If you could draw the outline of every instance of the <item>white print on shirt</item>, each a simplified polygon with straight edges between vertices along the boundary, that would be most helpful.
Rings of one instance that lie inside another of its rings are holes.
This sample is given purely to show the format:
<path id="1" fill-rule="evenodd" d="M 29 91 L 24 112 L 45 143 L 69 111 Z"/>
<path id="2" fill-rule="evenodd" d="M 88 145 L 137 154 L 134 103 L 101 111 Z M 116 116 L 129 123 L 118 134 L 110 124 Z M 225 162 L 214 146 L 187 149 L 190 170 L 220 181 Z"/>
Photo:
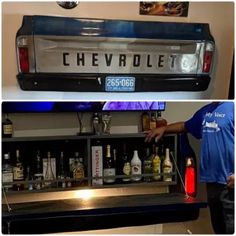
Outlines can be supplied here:
<path id="1" fill-rule="evenodd" d="M 203 132 L 209 132 L 207 133 L 214 132 L 219 132 L 221 130 L 218 125 L 218 124 L 215 120 L 210 122 L 206 121 L 206 119 L 207 118 L 212 118 L 213 116 L 217 118 L 225 118 L 225 114 L 223 113 L 216 112 L 212 113 L 208 112 L 205 115 L 205 117 L 202 123 Z"/>

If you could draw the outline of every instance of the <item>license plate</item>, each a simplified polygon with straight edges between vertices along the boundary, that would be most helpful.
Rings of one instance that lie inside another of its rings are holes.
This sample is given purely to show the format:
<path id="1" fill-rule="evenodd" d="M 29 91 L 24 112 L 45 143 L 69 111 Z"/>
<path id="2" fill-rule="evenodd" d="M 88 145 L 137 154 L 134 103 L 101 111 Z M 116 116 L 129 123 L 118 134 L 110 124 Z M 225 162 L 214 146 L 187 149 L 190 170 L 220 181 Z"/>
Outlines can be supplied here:
<path id="1" fill-rule="evenodd" d="M 105 91 L 110 92 L 115 92 L 113 91 L 120 92 L 128 92 L 135 91 L 135 77 L 119 77 L 109 76 L 105 78 Z"/>

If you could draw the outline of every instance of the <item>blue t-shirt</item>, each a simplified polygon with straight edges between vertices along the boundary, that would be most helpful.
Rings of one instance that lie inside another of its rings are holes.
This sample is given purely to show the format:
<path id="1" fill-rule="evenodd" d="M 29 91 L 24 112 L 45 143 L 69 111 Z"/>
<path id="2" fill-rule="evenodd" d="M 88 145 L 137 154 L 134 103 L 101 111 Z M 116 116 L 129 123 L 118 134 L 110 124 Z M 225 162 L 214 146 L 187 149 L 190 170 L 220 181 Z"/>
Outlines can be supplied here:
<path id="1" fill-rule="evenodd" d="M 189 133 L 198 139 L 202 139 L 200 162 L 200 181 L 209 183 L 214 182 L 226 184 L 228 176 L 234 173 L 234 106 L 233 102 L 222 102 L 220 103 L 212 103 L 205 106 L 195 113 L 192 118 L 185 122 L 185 127 Z"/>

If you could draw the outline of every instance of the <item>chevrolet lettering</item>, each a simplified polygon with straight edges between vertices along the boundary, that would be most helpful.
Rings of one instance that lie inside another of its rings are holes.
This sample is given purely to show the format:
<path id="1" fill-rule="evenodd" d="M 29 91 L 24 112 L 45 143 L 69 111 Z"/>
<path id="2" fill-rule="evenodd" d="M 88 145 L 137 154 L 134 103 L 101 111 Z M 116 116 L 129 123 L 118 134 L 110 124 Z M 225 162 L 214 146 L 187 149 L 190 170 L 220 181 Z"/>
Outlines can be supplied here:
<path id="1" fill-rule="evenodd" d="M 145 22 L 141 21 L 110 20 L 96 19 L 88 19 L 42 16 L 24 16 L 22 25 L 16 36 L 17 58 L 19 72 L 17 78 L 21 88 L 25 90 L 82 91 L 132 92 L 161 91 L 205 91 L 209 85 L 215 46 L 213 37 L 211 36 L 208 24 L 200 23 Z"/>

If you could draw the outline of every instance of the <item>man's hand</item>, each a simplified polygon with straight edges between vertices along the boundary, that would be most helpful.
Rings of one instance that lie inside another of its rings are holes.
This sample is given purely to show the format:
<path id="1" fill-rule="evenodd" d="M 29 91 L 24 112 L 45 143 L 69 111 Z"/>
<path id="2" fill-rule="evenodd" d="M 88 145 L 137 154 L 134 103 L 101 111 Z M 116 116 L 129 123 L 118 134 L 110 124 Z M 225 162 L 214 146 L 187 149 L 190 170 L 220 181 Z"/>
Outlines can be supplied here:
<path id="1" fill-rule="evenodd" d="M 155 138 L 156 143 L 163 135 L 166 129 L 166 126 L 161 127 L 157 128 L 147 131 L 144 132 L 146 136 L 145 141 L 145 142 L 149 142 L 153 139 L 152 138 L 156 137 Z"/>
<path id="2" fill-rule="evenodd" d="M 233 174 L 229 176 L 227 180 L 227 187 L 232 188 L 234 188 L 234 174 Z"/>

